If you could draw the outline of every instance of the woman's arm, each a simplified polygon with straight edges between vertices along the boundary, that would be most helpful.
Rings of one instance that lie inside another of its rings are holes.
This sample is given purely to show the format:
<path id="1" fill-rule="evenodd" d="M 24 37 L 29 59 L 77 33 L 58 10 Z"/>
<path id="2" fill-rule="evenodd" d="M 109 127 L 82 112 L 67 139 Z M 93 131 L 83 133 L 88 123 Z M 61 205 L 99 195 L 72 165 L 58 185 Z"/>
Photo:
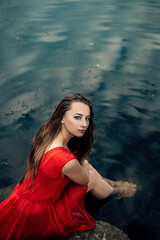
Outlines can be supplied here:
<path id="1" fill-rule="evenodd" d="M 84 160 L 81 164 L 75 159 L 74 159 L 65 164 L 65 165 L 62 169 L 62 174 L 67 176 L 68 177 L 74 182 L 81 185 L 87 185 L 89 182 L 89 172 L 88 170 L 89 164 L 87 160 Z"/>

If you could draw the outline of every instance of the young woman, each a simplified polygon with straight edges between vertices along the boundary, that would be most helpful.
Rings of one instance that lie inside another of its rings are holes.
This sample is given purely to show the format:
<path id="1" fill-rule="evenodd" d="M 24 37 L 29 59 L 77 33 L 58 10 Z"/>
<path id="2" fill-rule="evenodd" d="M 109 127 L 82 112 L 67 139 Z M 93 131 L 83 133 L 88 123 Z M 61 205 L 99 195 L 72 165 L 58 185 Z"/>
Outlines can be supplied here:
<path id="1" fill-rule="evenodd" d="M 72 235 L 78 231 L 83 231 L 95 228 L 95 220 L 86 211 L 84 205 L 84 196 L 88 191 L 97 198 L 102 199 L 115 194 L 121 194 L 124 196 L 132 196 L 135 192 L 135 185 L 126 183 L 116 182 L 104 179 L 100 175 L 86 160 L 91 150 L 93 142 L 93 132 L 94 128 L 92 107 L 89 100 L 78 94 L 72 94 L 63 98 L 56 108 L 55 111 L 48 121 L 43 125 L 34 137 L 26 169 L 19 184 L 15 188 L 11 196 L 0 204 L 0 240 L 37 239 L 69 239 Z M 130 193 L 127 191 L 130 187 Z"/>

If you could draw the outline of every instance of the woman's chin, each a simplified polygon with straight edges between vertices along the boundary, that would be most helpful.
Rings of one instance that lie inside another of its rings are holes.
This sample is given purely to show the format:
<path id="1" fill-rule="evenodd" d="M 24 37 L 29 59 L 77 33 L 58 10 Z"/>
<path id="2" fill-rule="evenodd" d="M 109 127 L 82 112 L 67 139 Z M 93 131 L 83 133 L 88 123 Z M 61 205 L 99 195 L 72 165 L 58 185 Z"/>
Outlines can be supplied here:
<path id="1" fill-rule="evenodd" d="M 76 137 L 82 137 L 83 136 L 85 132 L 78 132 L 76 135 Z"/>

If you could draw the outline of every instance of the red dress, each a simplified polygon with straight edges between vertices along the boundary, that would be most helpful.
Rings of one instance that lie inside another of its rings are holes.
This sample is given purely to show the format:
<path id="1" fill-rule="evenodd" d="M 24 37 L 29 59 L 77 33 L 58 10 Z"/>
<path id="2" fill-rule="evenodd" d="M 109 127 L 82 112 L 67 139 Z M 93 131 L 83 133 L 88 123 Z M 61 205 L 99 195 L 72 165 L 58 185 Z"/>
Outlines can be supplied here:
<path id="1" fill-rule="evenodd" d="M 87 190 L 87 186 L 82 186 L 73 182 L 66 176 L 62 177 L 62 169 L 65 164 L 71 160 L 76 158 L 70 151 L 62 147 L 57 147 L 50 150 L 45 154 L 43 155 L 37 174 L 35 183 L 31 189 L 27 187 L 29 183 L 25 181 L 20 185 L 18 184 L 9 198 L 0 203 L 0 240 L 16 240 L 20 239 L 25 240 L 53 239 L 57 240 L 60 239 L 68 239 L 78 231 L 83 231 L 95 228 L 95 221 L 86 211 L 84 205 L 84 196 Z"/>

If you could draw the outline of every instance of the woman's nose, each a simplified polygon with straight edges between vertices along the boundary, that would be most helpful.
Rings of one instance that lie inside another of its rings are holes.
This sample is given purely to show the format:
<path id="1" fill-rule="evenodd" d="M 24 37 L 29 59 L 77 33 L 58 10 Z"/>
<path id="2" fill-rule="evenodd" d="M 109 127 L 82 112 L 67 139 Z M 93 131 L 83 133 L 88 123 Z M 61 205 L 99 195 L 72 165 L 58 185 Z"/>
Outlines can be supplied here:
<path id="1" fill-rule="evenodd" d="M 82 122 L 82 126 L 85 127 L 87 126 L 87 123 L 85 118 Z"/>

